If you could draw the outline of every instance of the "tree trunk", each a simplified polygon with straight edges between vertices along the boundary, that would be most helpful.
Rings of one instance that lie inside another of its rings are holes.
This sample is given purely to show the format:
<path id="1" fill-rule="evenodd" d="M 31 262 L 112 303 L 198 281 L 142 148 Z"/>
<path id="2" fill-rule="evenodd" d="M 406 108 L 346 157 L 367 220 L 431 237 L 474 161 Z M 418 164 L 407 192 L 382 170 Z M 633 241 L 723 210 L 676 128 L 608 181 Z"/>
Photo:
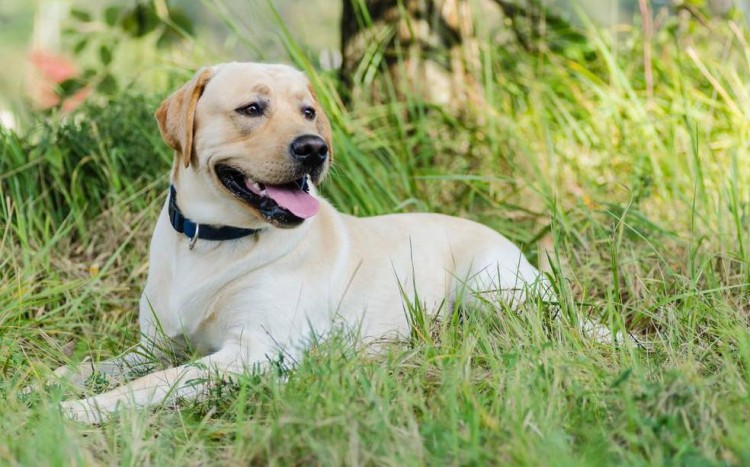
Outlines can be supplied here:
<path id="1" fill-rule="evenodd" d="M 382 101 L 388 93 L 389 85 L 376 78 L 384 71 L 393 84 L 397 97 L 403 99 L 407 96 L 417 96 L 429 102 L 459 108 L 480 98 L 480 88 L 474 77 L 479 70 L 479 51 L 474 35 L 470 6 L 467 0 L 344 0 L 342 20 L 342 79 L 352 94 L 353 100 Z"/>

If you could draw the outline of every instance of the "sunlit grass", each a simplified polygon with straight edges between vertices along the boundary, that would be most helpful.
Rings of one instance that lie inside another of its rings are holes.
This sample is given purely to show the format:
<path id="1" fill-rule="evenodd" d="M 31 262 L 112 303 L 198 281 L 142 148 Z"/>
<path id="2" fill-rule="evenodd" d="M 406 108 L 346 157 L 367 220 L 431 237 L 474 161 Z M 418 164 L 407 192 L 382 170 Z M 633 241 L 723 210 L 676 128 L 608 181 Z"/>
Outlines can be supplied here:
<path id="1" fill-rule="evenodd" d="M 23 397 L 22 387 L 45 379 L 51 369 L 69 359 L 107 358 L 137 341 L 136 303 L 145 277 L 148 239 L 165 192 L 170 155 L 150 116 L 158 99 L 126 94 L 111 106 L 85 108 L 63 123 L 43 123 L 29 137 L 0 133 L 0 369 L 0 462 L 33 465 L 80 463 L 203 465 L 211 463 L 344 464 L 636 464 L 749 463 L 750 267 L 750 164 L 748 160 L 748 64 L 745 32 L 717 23 L 710 33 L 660 38 L 654 62 L 654 98 L 644 92 L 639 37 L 616 45 L 594 27 L 588 31 L 590 53 L 587 61 L 556 55 L 526 56 L 517 51 L 487 46 L 484 52 L 485 107 L 476 121 L 464 120 L 439 107 L 414 100 L 343 108 L 332 76 L 315 72 L 315 64 L 287 34 L 281 36 L 293 62 L 310 73 L 318 94 L 334 124 L 334 167 L 323 191 L 341 211 L 362 215 L 431 210 L 478 219 L 514 239 L 536 262 L 538 239 L 551 231 L 556 248 L 553 267 L 564 319 L 551 321 L 546 306 L 530 302 L 519 316 L 490 307 L 454 313 L 444 321 L 428 320 L 413 303 L 414 335 L 374 357 L 338 337 L 312 346 L 305 358 L 282 378 L 275 373 L 241 376 L 203 402 L 145 410 L 128 410 L 112 422 L 93 428 L 62 420 L 55 407 L 66 388 L 48 388 Z M 570 321 L 590 314 L 615 329 L 627 329 L 649 345 L 603 345 L 582 338 Z"/>

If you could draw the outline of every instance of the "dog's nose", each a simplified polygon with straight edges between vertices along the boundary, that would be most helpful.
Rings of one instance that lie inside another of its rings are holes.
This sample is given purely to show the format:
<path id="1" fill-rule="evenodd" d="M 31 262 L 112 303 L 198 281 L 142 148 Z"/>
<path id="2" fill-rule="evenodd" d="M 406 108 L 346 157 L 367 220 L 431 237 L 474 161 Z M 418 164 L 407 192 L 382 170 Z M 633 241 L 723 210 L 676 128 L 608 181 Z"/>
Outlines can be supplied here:
<path id="1" fill-rule="evenodd" d="M 290 150 L 292 157 L 304 164 L 310 166 L 315 166 L 324 162 L 328 154 L 328 147 L 326 143 L 321 137 L 314 135 L 304 135 L 296 138 L 291 144 Z"/>

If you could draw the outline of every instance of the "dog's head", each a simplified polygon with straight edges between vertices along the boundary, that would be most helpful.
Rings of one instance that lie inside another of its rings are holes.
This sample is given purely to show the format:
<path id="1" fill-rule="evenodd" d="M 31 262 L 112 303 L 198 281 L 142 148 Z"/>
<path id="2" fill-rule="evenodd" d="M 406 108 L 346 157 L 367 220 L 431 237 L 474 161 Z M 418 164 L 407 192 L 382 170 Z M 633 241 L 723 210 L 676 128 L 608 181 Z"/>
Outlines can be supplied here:
<path id="1" fill-rule="evenodd" d="M 199 191 L 204 198 L 198 204 L 225 204 L 218 210 L 227 212 L 227 205 L 243 210 L 255 218 L 279 227 L 294 227 L 318 212 L 318 204 L 314 187 L 323 179 L 332 160 L 330 124 L 317 101 L 311 86 L 304 74 L 288 66 L 250 63 L 229 63 L 199 70 L 191 81 L 169 96 L 155 113 L 163 139 L 177 152 L 172 178 L 188 185 L 187 190 Z M 239 219 L 236 212 L 228 217 Z"/>

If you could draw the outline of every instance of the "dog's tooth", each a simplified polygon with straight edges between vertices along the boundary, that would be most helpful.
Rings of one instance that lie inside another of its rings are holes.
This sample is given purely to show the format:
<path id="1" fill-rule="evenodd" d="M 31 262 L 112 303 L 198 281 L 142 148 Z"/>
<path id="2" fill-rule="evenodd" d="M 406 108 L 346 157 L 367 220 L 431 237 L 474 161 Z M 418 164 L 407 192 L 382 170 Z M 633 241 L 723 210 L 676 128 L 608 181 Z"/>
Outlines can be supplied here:
<path id="1" fill-rule="evenodd" d="M 259 191 L 261 191 L 261 190 L 260 186 L 258 182 L 255 182 L 253 185 L 253 187 Z"/>

